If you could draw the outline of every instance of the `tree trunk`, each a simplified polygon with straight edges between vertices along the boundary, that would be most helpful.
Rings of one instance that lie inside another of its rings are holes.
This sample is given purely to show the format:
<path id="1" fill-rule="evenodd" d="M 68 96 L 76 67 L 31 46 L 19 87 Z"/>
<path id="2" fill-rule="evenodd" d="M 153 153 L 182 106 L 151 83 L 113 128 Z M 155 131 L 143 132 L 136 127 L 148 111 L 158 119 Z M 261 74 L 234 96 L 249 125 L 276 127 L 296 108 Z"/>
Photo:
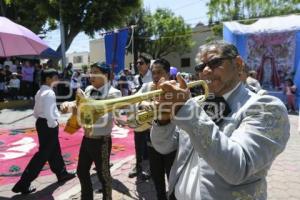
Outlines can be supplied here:
<path id="1" fill-rule="evenodd" d="M 80 31 L 75 30 L 71 30 L 65 37 L 65 52 L 66 50 L 66 53 L 69 48 L 72 42 L 79 32 Z M 55 59 L 51 59 L 52 62 L 54 67 L 57 68 L 58 66 L 58 64 L 59 60 Z M 56 50 L 56 52 L 61 54 L 61 43 Z"/>
<path id="2" fill-rule="evenodd" d="M 231 19 L 236 20 L 240 19 L 239 18 L 240 6 L 239 8 L 240 4 L 240 0 L 235 0 L 234 3 L 234 11 L 233 18 Z"/>
<path id="3" fill-rule="evenodd" d="M 136 61 L 138 56 L 139 50 L 138 46 L 139 42 L 139 39 L 137 37 L 139 36 L 135 35 L 134 36 L 134 48 L 133 53 L 134 53 L 133 57 L 134 63 L 132 63 L 134 67 L 134 70 L 135 74 L 138 74 L 138 70 L 136 65 Z"/>
<path id="4" fill-rule="evenodd" d="M 1 12 L 1 16 L 4 16 L 5 18 L 6 14 L 5 9 L 6 11 L 5 6 L 5 2 L 4 4 L 3 0 L 0 0 Z"/>

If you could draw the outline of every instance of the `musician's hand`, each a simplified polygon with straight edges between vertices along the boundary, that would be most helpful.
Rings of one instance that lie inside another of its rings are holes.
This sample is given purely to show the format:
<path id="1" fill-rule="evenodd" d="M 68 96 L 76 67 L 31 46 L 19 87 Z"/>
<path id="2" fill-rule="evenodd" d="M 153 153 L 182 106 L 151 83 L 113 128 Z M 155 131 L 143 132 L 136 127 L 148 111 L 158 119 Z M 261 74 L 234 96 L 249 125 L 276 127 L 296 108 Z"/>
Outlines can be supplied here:
<path id="1" fill-rule="evenodd" d="M 76 95 L 78 95 L 82 97 L 86 96 L 85 95 L 84 91 L 80 88 L 79 87 L 76 91 Z"/>
<path id="2" fill-rule="evenodd" d="M 76 110 L 76 106 L 75 102 L 66 102 L 68 101 L 64 102 L 60 105 L 60 111 L 63 113 L 73 112 L 74 110 L 75 108 Z"/>
<path id="3" fill-rule="evenodd" d="M 153 110 L 154 108 L 154 103 L 152 102 L 147 101 L 143 101 L 138 105 L 138 109 L 141 110 Z"/>
<path id="4" fill-rule="evenodd" d="M 158 85 L 154 83 L 152 83 L 150 87 L 150 89 L 151 91 L 156 90 L 157 90 Z"/>
<path id="5" fill-rule="evenodd" d="M 180 74 L 176 74 L 178 75 L 176 77 L 178 81 L 178 85 L 175 81 L 165 81 L 162 78 L 159 82 L 158 88 L 163 89 L 164 93 L 165 94 L 161 95 L 159 99 L 157 99 L 156 106 L 161 116 L 158 116 L 158 120 L 167 121 L 173 118 L 177 112 L 185 102 L 189 99 L 191 95 L 186 83 Z"/>

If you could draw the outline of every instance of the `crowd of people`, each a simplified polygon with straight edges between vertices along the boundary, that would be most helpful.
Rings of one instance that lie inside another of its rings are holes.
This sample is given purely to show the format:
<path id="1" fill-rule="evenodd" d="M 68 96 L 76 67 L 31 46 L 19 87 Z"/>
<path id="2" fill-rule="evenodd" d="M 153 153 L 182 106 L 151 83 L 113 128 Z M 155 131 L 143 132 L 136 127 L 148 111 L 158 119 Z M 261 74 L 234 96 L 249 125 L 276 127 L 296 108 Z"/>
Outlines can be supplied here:
<path id="1" fill-rule="evenodd" d="M 170 63 L 164 59 L 157 59 L 150 65 L 151 58 L 146 55 L 140 55 L 137 60 L 138 74 L 132 77 L 127 69 L 120 77 L 118 82 L 114 85 L 111 67 L 102 61 L 92 64 L 88 78 L 78 71 L 73 71 L 71 63 L 63 72 L 62 79 L 70 82 L 71 90 L 66 86 L 57 89 L 58 94 L 66 97 L 60 105 L 61 113 L 76 112 L 78 106 L 74 100 L 76 92 L 81 92 L 76 88 L 82 88 L 86 97 L 94 99 L 108 99 L 135 94 L 142 94 L 152 90 L 161 89 L 165 92 L 158 98 L 141 102 L 133 107 L 144 110 L 151 109 L 158 113 L 157 117 L 145 128 L 136 127 L 134 131 L 134 138 L 136 158 L 136 167 L 128 174 L 129 178 L 137 177 L 145 180 L 152 178 L 158 200 L 167 200 L 184 199 L 188 200 L 201 199 L 211 200 L 216 199 L 258 199 L 262 200 L 267 199 L 267 192 L 266 175 L 276 157 L 284 150 L 288 140 L 290 128 L 286 106 L 277 98 L 269 95 L 259 87 L 252 72 L 248 71 L 246 66 L 234 45 L 221 41 L 216 41 L 200 46 L 196 59 L 195 76 L 207 82 L 209 93 L 207 100 L 200 102 L 198 98 L 191 98 L 203 94 L 203 88 L 191 91 L 187 86 L 187 82 L 179 73 L 173 81 L 170 75 Z M 49 162 L 51 170 L 57 175 L 58 181 L 63 181 L 74 178 L 74 174 L 66 171 L 61 159 L 60 147 L 57 135 L 59 113 L 55 102 L 55 94 L 50 85 L 59 78 L 58 73 L 47 69 L 41 73 L 42 86 L 36 94 L 34 112 L 37 119 L 36 126 L 39 136 L 40 148 L 29 163 L 20 180 L 11 190 L 27 194 L 35 190 L 29 185 L 38 175 L 45 162 Z M 90 170 L 93 162 L 99 179 L 103 187 L 101 191 L 105 200 L 112 199 L 112 180 L 109 161 L 112 144 L 111 134 L 113 125 L 113 113 L 108 113 L 103 116 L 99 117 L 92 128 L 85 128 L 79 152 L 77 172 L 81 187 L 81 199 L 93 199 L 93 191 L 90 175 Z M 291 81 L 287 82 L 286 93 L 290 95 L 296 90 Z M 145 160 L 149 160 L 150 172 L 143 168 L 143 164 Z M 128 78 L 132 80 L 134 87 L 127 83 Z M 164 183 L 167 176 L 168 184 Z"/>
<path id="2" fill-rule="evenodd" d="M 33 99 L 34 94 L 36 93 L 40 86 L 41 82 L 41 71 L 46 67 L 41 65 L 37 62 L 32 62 L 28 60 L 16 60 L 18 59 L 11 60 L 8 58 L 4 61 L 0 62 L 0 101 L 8 100 L 13 99 L 11 100 L 22 99 Z"/>
<path id="3" fill-rule="evenodd" d="M 22 59 L 12 58 L 13 59 L 7 58 L 7 59 L 0 61 L 0 102 L 14 100 L 32 100 L 37 91 L 39 90 L 42 83 L 41 80 L 41 73 L 42 71 L 52 67 L 50 63 L 40 64 L 39 60 Z M 89 85 L 88 79 L 87 68 L 80 69 L 74 71 L 72 63 L 69 63 L 67 67 L 63 71 L 58 73 L 58 77 L 62 84 L 58 85 L 56 89 L 63 94 L 67 92 L 67 95 L 72 95 L 68 98 L 74 99 L 74 91 L 79 87 L 84 88 Z M 62 88 L 63 91 L 60 90 Z"/>

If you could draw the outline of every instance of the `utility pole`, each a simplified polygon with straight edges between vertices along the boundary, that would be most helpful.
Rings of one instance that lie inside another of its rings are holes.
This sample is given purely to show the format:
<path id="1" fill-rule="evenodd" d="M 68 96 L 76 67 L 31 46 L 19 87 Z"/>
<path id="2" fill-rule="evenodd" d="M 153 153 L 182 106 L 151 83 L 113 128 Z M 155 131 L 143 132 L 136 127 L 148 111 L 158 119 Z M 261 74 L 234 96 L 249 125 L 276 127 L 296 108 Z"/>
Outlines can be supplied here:
<path id="1" fill-rule="evenodd" d="M 65 47 L 65 34 L 63 21 L 62 12 L 62 0 L 59 1 L 59 6 L 60 22 L 60 29 L 61 45 L 62 61 L 62 72 L 64 68 L 65 70 L 66 64 Z"/>

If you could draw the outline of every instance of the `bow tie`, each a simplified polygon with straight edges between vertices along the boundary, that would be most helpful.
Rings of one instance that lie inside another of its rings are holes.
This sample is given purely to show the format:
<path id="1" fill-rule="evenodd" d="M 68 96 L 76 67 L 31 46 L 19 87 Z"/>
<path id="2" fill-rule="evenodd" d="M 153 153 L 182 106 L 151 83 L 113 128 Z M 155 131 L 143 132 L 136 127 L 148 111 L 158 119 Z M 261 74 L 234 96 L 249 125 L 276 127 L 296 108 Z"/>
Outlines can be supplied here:
<path id="1" fill-rule="evenodd" d="M 101 99 L 101 97 L 102 93 L 99 91 L 95 89 L 92 89 L 90 93 L 90 97 L 97 100 Z"/>
<path id="2" fill-rule="evenodd" d="M 212 97 L 208 97 L 204 103 L 203 101 L 202 107 L 209 117 L 216 123 L 218 123 L 222 121 L 224 117 L 226 117 L 231 111 L 231 110 L 225 99 L 222 97 L 216 97 L 210 98 Z"/>

